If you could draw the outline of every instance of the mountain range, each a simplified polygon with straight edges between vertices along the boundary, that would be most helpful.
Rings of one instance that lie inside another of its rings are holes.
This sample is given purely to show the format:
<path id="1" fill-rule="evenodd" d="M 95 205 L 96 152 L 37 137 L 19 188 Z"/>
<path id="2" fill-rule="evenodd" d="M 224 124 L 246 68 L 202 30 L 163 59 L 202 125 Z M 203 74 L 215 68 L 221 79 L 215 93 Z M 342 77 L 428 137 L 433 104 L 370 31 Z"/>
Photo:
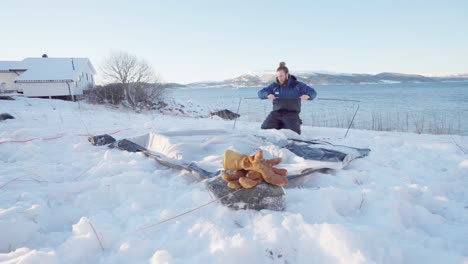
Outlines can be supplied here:
<path id="1" fill-rule="evenodd" d="M 430 82 L 468 81 L 468 74 L 459 74 L 439 76 L 427 76 L 415 74 L 409 74 L 385 72 L 377 74 L 351 74 L 341 73 L 319 72 L 297 72 L 291 73 L 301 81 L 309 85 L 343 85 L 366 84 L 391 83 L 407 83 Z M 170 88 L 197 87 L 197 88 L 244 87 L 264 87 L 275 81 L 275 72 L 250 72 L 237 77 L 220 81 L 214 81 L 196 82 L 187 84 L 169 83 L 163 84 L 163 87 Z"/>

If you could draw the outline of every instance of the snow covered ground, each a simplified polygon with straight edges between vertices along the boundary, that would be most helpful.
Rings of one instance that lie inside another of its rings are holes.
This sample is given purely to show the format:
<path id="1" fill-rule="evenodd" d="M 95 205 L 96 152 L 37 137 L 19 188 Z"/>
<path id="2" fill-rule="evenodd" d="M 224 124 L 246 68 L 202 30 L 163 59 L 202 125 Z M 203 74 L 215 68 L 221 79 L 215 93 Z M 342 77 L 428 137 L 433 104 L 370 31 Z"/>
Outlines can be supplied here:
<path id="1" fill-rule="evenodd" d="M 5 263 L 377 263 L 468 263 L 468 155 L 462 152 L 468 147 L 468 137 L 423 135 L 404 133 L 352 130 L 344 139 L 345 129 L 303 127 L 303 139 L 325 138 L 332 143 L 360 147 L 368 147 L 372 150 L 370 156 L 352 162 L 347 168 L 327 174 L 318 173 L 308 176 L 300 186 L 285 189 L 287 196 L 287 208 L 285 212 L 263 211 L 233 211 L 216 202 L 162 224 L 147 229 L 141 229 L 207 203 L 213 199 L 203 184 L 185 172 L 169 169 L 141 154 L 92 146 L 87 140 L 86 134 L 112 133 L 115 138 L 133 137 L 144 133 L 193 129 L 232 129 L 233 122 L 216 119 L 145 113 L 138 114 L 108 107 L 51 100 L 17 98 L 17 101 L 0 101 L 0 113 L 8 112 L 17 118 L 0 122 L 0 242 L 0 262 Z M 235 127 L 236 133 L 260 134 L 259 123 L 238 122 Z M 273 131 L 279 135 L 286 132 Z M 219 149 L 220 156 L 225 149 Z"/>

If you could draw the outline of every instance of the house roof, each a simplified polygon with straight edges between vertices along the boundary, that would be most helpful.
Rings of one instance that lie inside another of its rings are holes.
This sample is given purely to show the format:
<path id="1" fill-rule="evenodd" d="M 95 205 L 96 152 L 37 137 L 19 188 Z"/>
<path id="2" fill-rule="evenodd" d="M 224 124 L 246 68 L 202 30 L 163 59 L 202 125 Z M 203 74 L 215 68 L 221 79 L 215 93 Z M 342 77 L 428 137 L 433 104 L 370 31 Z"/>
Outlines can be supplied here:
<path id="1" fill-rule="evenodd" d="M 78 80 L 79 76 L 87 64 L 95 75 L 95 70 L 88 58 L 27 58 L 22 61 L 20 65 L 24 66 L 27 70 L 15 79 L 15 82 L 59 82 L 74 81 Z"/>
<path id="2" fill-rule="evenodd" d="M 16 70 L 26 70 L 26 69 L 22 61 L 0 61 L 0 72 L 8 72 Z"/>

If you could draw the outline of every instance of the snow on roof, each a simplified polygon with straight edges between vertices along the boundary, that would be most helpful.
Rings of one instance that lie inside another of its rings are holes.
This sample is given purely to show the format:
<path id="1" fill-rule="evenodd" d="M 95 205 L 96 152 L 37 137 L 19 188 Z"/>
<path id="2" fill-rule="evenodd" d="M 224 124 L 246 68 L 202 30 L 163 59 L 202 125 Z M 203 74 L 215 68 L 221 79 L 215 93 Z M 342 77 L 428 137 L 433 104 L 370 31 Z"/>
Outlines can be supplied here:
<path id="1" fill-rule="evenodd" d="M 24 70 L 26 69 L 22 61 L 0 61 L 0 71 L 5 71 L 7 72 L 11 70 Z"/>
<path id="2" fill-rule="evenodd" d="M 17 82 L 50 82 L 73 81 L 77 80 L 82 71 L 86 65 L 89 65 L 93 73 L 96 73 L 88 58 L 27 58 L 20 62 L 28 69 L 14 80 Z"/>

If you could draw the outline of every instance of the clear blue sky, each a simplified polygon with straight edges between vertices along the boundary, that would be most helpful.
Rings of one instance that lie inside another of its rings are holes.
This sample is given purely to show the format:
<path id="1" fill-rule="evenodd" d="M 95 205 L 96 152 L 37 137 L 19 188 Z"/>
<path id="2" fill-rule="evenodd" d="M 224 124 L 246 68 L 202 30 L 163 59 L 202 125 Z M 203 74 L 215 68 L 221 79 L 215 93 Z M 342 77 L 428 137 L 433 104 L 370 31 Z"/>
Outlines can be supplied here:
<path id="1" fill-rule="evenodd" d="M 122 50 L 146 59 L 166 82 L 178 82 L 183 83 L 207 80 L 221 80 L 254 70 L 275 70 L 279 61 L 285 61 L 291 70 L 321 70 L 352 73 L 375 73 L 387 71 L 394 72 L 431 74 L 436 73 L 468 73 L 468 1 L 399 0 L 389 1 L 370 0 L 356 1 L 246 1 L 165 1 L 49 0 L 37 0 L 2 1 L 0 8 L 1 33 L 0 38 L 0 60 L 20 60 L 26 57 L 34 57 L 46 53 L 51 57 L 90 57 L 97 70 L 110 52 Z"/>

